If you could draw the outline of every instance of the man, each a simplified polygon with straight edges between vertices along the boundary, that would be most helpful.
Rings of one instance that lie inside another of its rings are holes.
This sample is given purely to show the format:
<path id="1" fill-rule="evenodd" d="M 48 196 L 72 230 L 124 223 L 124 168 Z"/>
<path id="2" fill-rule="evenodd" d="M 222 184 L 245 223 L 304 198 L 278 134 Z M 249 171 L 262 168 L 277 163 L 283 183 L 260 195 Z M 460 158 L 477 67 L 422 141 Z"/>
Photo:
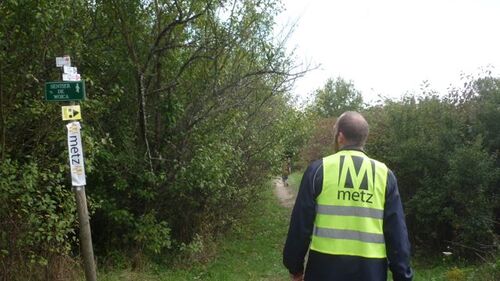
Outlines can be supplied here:
<path id="1" fill-rule="evenodd" d="M 291 159 L 288 155 L 285 160 L 282 164 L 282 182 L 284 186 L 288 186 L 288 177 L 291 173 Z"/>
<path id="2" fill-rule="evenodd" d="M 290 167 L 289 157 L 287 157 L 285 161 L 284 160 L 281 166 L 281 181 L 282 181 L 284 186 L 288 186 L 288 176 L 291 174 Z"/>
<path id="3" fill-rule="evenodd" d="M 374 281 L 387 280 L 387 268 L 389 267 L 395 281 L 412 281 L 413 274 L 410 264 L 410 246 L 401 202 L 395 176 L 384 164 L 368 157 L 363 150 L 369 131 L 368 124 L 361 114 L 354 112 L 345 112 L 338 119 L 334 127 L 335 154 L 313 162 L 304 174 L 292 213 L 288 235 L 283 254 L 283 262 L 292 276 L 292 280 L 321 281 Z M 309 253 L 306 270 L 304 275 L 304 258 L 309 248 Z"/>

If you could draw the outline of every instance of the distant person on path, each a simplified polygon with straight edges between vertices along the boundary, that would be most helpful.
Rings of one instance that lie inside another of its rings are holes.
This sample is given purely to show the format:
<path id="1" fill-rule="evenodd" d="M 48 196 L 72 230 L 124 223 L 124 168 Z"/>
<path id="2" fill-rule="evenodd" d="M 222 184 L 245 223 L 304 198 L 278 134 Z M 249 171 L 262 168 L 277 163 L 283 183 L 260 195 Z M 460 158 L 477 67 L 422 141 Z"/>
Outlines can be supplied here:
<path id="1" fill-rule="evenodd" d="M 338 118 L 334 128 L 334 140 L 336 153 L 312 163 L 304 174 L 292 213 L 290 225 L 283 255 L 283 262 L 291 274 L 293 280 L 318 281 L 387 281 L 387 267 L 392 271 L 394 281 L 405 281 L 412 280 L 413 274 L 410 264 L 410 247 L 404 214 L 395 176 L 384 164 L 368 157 L 363 150 L 370 129 L 363 116 L 356 112 L 345 112 Z M 304 260 L 308 249 L 309 253 L 306 269 L 304 274 Z"/>
<path id="2" fill-rule="evenodd" d="M 282 164 L 282 182 L 284 186 L 288 186 L 288 177 L 291 173 L 291 161 L 290 157 L 286 157 L 286 159 Z"/>

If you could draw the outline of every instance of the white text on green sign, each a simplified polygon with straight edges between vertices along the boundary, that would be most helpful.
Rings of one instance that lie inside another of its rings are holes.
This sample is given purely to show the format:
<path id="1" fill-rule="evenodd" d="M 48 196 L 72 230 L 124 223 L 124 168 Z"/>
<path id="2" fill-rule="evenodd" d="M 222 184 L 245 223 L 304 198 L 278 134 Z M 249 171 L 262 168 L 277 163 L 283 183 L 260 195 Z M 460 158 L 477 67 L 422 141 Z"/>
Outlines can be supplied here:
<path id="1" fill-rule="evenodd" d="M 84 81 L 67 81 L 63 82 L 45 82 L 45 97 L 47 101 L 76 101 L 85 99 L 85 86 Z"/>

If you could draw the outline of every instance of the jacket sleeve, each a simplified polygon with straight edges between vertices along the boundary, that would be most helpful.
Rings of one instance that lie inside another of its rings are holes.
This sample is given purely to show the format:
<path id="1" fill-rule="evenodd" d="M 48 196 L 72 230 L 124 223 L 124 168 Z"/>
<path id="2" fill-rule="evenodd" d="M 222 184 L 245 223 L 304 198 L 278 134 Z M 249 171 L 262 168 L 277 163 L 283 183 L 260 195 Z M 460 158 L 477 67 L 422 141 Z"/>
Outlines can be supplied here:
<path id="1" fill-rule="evenodd" d="M 304 268 L 304 258 L 308 250 L 311 239 L 316 211 L 316 194 L 319 194 L 321 186 L 322 166 L 322 160 L 317 160 L 309 166 L 303 176 L 292 213 L 288 234 L 283 253 L 283 263 L 292 275 L 303 272 Z"/>
<path id="2" fill-rule="evenodd" d="M 410 265 L 410 242 L 409 242 L 407 229 L 405 221 L 405 217 L 398 189 L 396 178 L 393 173 L 389 171 L 386 195 L 386 199 L 384 213 L 384 233 L 387 251 L 387 255 L 389 262 L 389 267 L 393 275 L 393 281 L 410 281 L 413 277 L 413 272 Z"/>

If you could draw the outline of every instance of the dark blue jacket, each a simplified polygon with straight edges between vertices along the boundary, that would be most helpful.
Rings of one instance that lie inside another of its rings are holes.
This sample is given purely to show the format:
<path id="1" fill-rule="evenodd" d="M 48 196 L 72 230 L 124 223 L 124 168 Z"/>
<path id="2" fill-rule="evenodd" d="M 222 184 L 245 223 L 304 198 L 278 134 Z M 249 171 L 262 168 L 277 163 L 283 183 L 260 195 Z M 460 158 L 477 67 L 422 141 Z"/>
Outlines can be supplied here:
<path id="1" fill-rule="evenodd" d="M 387 185 L 383 227 L 388 259 L 366 258 L 354 256 L 324 254 L 310 250 L 305 275 L 305 281 L 376 281 L 387 280 L 387 268 L 389 267 L 395 281 L 407 281 L 412 280 L 413 274 L 410 264 L 410 248 L 404 214 L 395 175 L 389 170 Z M 304 259 L 310 244 L 316 212 L 316 197 L 321 193 L 323 180 L 323 160 L 317 160 L 310 165 L 303 176 L 295 204 L 292 213 L 290 225 L 283 255 L 283 262 L 291 274 L 303 272 L 304 268 Z"/>

